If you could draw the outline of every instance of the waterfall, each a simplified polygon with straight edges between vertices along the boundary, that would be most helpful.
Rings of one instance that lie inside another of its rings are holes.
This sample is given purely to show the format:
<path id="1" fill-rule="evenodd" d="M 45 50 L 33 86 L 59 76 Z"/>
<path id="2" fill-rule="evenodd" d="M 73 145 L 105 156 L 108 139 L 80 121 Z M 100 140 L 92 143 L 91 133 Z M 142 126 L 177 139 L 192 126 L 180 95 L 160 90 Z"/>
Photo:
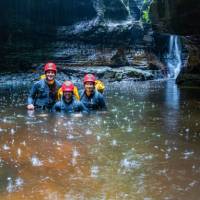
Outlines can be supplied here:
<path id="1" fill-rule="evenodd" d="M 131 13 L 130 9 L 129 0 L 120 0 L 123 6 L 124 6 L 128 13 L 128 18 L 131 18 Z"/>
<path id="2" fill-rule="evenodd" d="M 167 64 L 168 72 L 168 77 L 171 78 L 177 78 L 178 75 L 181 69 L 182 64 L 181 55 L 181 47 L 179 37 L 174 35 L 170 35 L 169 44 L 169 49 L 166 60 Z"/>
<path id="3" fill-rule="evenodd" d="M 104 13 L 105 9 L 103 0 L 95 0 L 97 1 L 93 1 L 93 5 L 97 13 L 97 18 L 100 18 L 102 20 L 104 17 Z"/>

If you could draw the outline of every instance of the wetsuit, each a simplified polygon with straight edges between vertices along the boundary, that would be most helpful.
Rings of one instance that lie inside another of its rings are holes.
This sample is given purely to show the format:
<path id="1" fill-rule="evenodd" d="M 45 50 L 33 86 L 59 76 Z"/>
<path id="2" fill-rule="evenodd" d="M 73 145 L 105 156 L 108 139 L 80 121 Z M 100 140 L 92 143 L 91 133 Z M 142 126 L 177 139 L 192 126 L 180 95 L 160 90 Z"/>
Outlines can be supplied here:
<path id="1" fill-rule="evenodd" d="M 48 85 L 48 84 L 45 79 L 43 80 L 41 80 L 35 83 L 31 89 L 28 98 L 28 105 L 32 104 L 37 108 L 47 109 L 51 109 L 52 107 L 55 103 L 57 98 L 57 94 L 59 89 L 61 86 L 61 85 L 58 81 L 54 80 L 56 81 L 51 85 Z"/>
<path id="2" fill-rule="evenodd" d="M 87 108 L 82 104 L 83 103 L 74 99 L 76 98 L 72 98 L 72 99 L 69 103 L 64 100 L 64 97 L 62 97 L 60 101 L 56 102 L 55 105 L 54 105 L 52 110 L 55 111 L 63 112 L 68 113 L 80 112 L 87 113 L 89 112 Z"/>
<path id="3" fill-rule="evenodd" d="M 104 98 L 102 94 L 95 90 L 94 91 L 91 95 L 91 96 L 88 97 L 85 92 L 86 91 L 82 92 L 82 93 L 80 97 L 81 102 L 85 105 L 85 107 L 89 109 L 90 111 L 99 110 L 105 110 L 107 109 L 106 106 Z"/>

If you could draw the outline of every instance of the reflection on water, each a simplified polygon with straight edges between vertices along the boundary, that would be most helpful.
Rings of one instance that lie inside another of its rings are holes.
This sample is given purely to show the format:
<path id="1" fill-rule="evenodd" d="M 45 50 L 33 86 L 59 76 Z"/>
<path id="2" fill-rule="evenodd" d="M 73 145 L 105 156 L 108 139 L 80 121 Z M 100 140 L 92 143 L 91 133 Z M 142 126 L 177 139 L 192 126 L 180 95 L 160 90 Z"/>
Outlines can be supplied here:
<path id="1" fill-rule="evenodd" d="M 175 83 L 173 86 L 169 80 L 167 83 L 166 81 L 165 98 L 165 108 L 163 114 L 164 120 L 165 118 L 165 123 L 164 125 L 166 129 L 169 132 L 173 133 L 173 132 L 177 133 L 179 124 L 178 120 L 181 118 L 179 118 L 180 110 L 180 92 L 177 85 Z"/>
<path id="2" fill-rule="evenodd" d="M 166 87 L 165 92 L 166 98 L 165 102 L 167 106 L 173 109 L 178 110 L 179 110 L 180 106 L 179 108 L 180 102 L 179 103 L 180 99 L 180 92 L 178 86 L 176 84 L 172 85 L 173 84 L 169 81 L 167 82 L 166 83 Z"/>
<path id="3" fill-rule="evenodd" d="M 105 95 L 108 103 L 109 112 L 98 113 L 87 116 L 76 114 L 68 116 L 36 111 L 27 112 L 24 107 L 27 89 L 22 87 L 10 89 L 0 88 L 0 191 L 1 199 L 101 199 L 126 199 L 147 200 L 174 199 L 197 200 L 200 194 L 200 125 L 199 121 L 200 115 L 200 96 L 199 89 L 180 89 L 171 81 L 143 82 L 125 82 L 108 84 Z"/>

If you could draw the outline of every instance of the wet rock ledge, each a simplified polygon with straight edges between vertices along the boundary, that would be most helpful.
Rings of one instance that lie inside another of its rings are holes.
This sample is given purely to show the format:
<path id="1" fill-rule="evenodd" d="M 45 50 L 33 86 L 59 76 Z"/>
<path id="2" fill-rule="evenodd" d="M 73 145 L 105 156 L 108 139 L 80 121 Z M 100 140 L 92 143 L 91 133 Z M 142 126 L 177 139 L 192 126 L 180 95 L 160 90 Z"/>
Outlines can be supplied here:
<path id="1" fill-rule="evenodd" d="M 61 82 L 65 80 L 72 80 L 77 83 L 78 83 L 82 82 L 83 78 L 83 76 L 87 73 L 91 73 L 95 74 L 97 78 L 106 82 L 112 82 L 125 80 L 129 81 L 140 81 L 151 80 L 161 78 L 165 77 L 164 76 L 162 70 L 152 70 L 146 67 L 141 67 L 135 68 L 137 67 L 126 66 L 117 68 L 107 67 L 109 66 L 100 67 L 94 66 L 96 67 L 68 67 L 58 66 L 58 70 L 57 79 L 61 81 Z M 4 85 L 23 85 L 30 84 L 40 79 L 40 75 L 43 75 L 42 66 L 39 70 L 26 72 L 15 73 L 9 72 L 11 73 L 0 73 L 0 82 L 1 86 Z"/>
<path id="2" fill-rule="evenodd" d="M 63 73 L 69 76 L 70 79 L 78 79 L 76 78 L 82 79 L 85 73 L 92 73 L 96 75 L 99 79 L 110 81 L 116 81 L 129 80 L 142 81 L 147 80 L 151 80 L 163 77 L 161 70 L 151 70 L 146 67 L 140 68 L 142 67 L 137 68 L 135 67 L 125 66 L 117 68 L 113 68 L 104 66 L 106 67 L 63 67 L 59 70 Z"/>

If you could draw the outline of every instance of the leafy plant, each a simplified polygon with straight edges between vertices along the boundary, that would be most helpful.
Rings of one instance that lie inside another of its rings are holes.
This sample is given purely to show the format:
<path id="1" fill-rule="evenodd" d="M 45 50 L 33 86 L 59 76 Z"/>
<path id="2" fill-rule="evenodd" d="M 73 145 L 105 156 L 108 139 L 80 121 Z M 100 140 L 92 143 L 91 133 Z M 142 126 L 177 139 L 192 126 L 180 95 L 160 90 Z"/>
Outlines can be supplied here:
<path id="1" fill-rule="evenodd" d="M 146 23 L 150 23 L 151 22 L 149 16 L 150 7 L 149 5 L 147 9 L 143 11 L 142 18 L 142 20 Z"/>
<path id="2" fill-rule="evenodd" d="M 143 0 L 143 6 L 141 20 L 146 23 L 150 23 L 151 22 L 150 19 L 149 14 L 150 10 L 150 6 L 153 1 L 154 0 Z"/>

